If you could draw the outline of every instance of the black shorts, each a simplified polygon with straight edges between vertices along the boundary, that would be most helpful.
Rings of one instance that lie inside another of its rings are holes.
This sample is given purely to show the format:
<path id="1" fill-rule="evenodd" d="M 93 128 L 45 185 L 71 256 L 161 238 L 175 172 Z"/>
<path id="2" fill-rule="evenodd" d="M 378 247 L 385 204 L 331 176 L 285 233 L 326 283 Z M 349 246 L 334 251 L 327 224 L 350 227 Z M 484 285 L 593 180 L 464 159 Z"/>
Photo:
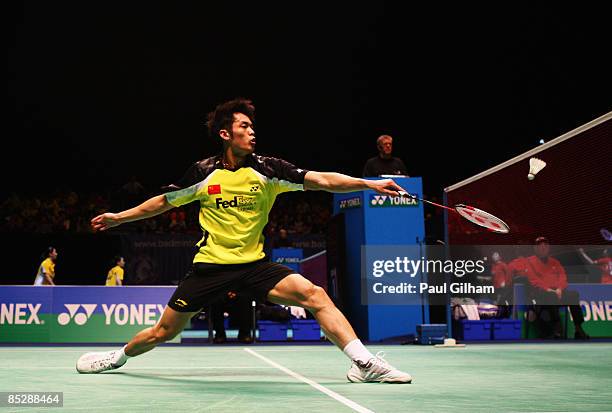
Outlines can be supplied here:
<path id="1" fill-rule="evenodd" d="M 191 270 L 178 286 L 168 303 L 169 307 L 178 312 L 195 312 L 225 298 L 229 292 L 233 292 L 250 297 L 261 302 L 265 301 L 269 292 L 281 280 L 290 274 L 297 273 L 293 269 L 277 263 L 270 262 L 265 259 L 256 262 L 241 264 L 226 264 L 194 263 Z"/>

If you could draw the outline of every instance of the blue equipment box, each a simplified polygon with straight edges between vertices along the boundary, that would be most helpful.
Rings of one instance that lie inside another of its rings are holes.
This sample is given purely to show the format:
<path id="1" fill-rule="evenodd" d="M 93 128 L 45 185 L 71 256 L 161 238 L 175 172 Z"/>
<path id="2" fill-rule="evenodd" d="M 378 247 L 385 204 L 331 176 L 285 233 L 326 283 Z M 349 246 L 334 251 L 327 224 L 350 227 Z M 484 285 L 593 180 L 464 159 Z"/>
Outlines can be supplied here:
<path id="1" fill-rule="evenodd" d="M 447 332 L 448 334 L 447 325 L 445 324 L 417 324 L 417 342 L 424 345 L 433 344 L 441 344 L 445 341 L 443 340 L 448 337 Z"/>
<path id="2" fill-rule="evenodd" d="M 459 338 L 466 341 L 471 340 L 492 340 L 492 330 L 493 320 L 461 320 L 459 331 Z"/>
<path id="3" fill-rule="evenodd" d="M 492 332 L 493 340 L 516 340 L 521 338 L 522 326 L 522 320 L 506 319 L 497 319 L 493 321 L 493 328 Z"/>
<path id="4" fill-rule="evenodd" d="M 288 323 L 282 323 L 271 321 L 263 320 L 258 322 L 259 335 L 258 340 L 261 341 L 286 341 L 287 337 Z"/>
<path id="5" fill-rule="evenodd" d="M 321 330 L 320 326 L 316 320 L 312 320 L 308 319 L 304 320 L 299 320 L 291 320 L 291 325 L 293 333 L 293 340 L 300 341 L 298 340 L 311 341 L 317 341 L 321 340 Z"/>

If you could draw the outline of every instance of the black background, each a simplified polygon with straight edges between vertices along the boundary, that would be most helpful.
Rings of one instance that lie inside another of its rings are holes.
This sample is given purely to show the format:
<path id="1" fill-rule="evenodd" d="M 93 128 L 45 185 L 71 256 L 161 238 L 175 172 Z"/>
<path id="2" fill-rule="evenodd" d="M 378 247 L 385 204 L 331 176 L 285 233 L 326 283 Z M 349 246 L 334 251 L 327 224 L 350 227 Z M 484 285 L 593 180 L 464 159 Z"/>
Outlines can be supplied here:
<path id="1" fill-rule="evenodd" d="M 417 6 L 400 2 L 343 3 L 319 2 L 274 4 L 222 2 L 170 3 L 16 2 L 7 14 L 9 33 L 7 74 L 8 108 L 3 131 L 2 193 L 39 193 L 65 187 L 84 192 L 119 187 L 133 174 L 150 189 L 177 179 L 192 161 L 211 155 L 217 148 L 202 128 L 205 113 L 222 101 L 239 96 L 252 98 L 257 108 L 258 153 L 282 157 L 306 169 L 333 170 L 359 176 L 366 158 L 376 155 L 375 138 L 384 132 L 394 136 L 395 154 L 404 160 L 411 176 L 423 176 L 427 194 L 440 195 L 443 188 L 537 146 L 540 139 L 549 140 L 612 110 L 609 54 L 610 28 L 603 6 L 515 5 L 495 7 L 479 4 Z"/>

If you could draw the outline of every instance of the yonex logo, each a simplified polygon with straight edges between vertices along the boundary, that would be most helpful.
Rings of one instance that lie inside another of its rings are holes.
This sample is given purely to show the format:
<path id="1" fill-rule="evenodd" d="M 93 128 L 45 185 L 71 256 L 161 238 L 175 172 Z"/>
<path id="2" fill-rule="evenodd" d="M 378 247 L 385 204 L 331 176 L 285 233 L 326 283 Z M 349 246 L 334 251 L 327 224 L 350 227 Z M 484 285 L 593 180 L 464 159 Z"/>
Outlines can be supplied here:
<path id="1" fill-rule="evenodd" d="M 341 210 L 351 208 L 356 208 L 361 207 L 361 198 L 357 197 L 353 198 L 345 199 L 339 201 L 339 207 Z"/>
<path id="2" fill-rule="evenodd" d="M 397 196 L 392 197 L 385 195 L 370 195 L 370 206 L 375 207 L 410 207 L 418 205 L 418 200 L 413 198 L 409 198 Z"/>
<path id="3" fill-rule="evenodd" d="M 57 320 L 60 325 L 67 325 L 73 318 L 76 325 L 84 325 L 89 319 L 96 308 L 98 304 L 64 304 L 64 305 L 68 311 L 66 314 L 66 312 L 59 314 Z M 82 306 L 86 313 L 81 312 L 77 314 L 77 312 L 81 306 Z"/>
<path id="4" fill-rule="evenodd" d="M 40 303 L 33 304 L 29 303 L 2 303 L 0 306 L 0 324 L 14 324 L 18 325 L 23 324 L 29 325 L 30 324 L 44 324 L 44 320 L 39 319 L 38 313 L 41 308 L 42 304 Z"/>
<path id="5" fill-rule="evenodd" d="M 280 263 L 299 263 L 301 260 L 301 258 L 297 257 L 277 257 L 275 260 L 275 262 Z"/>
<path id="6" fill-rule="evenodd" d="M 375 206 L 382 205 L 386 199 L 386 196 L 382 196 L 376 195 L 372 197 L 371 198 L 371 204 Z"/>

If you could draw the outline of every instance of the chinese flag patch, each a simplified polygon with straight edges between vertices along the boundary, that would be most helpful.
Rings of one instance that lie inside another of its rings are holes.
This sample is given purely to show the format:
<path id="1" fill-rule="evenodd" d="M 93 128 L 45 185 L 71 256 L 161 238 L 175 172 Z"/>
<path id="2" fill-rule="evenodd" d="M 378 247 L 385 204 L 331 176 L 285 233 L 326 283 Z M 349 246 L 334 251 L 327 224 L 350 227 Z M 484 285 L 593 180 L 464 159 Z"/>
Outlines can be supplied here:
<path id="1" fill-rule="evenodd" d="M 210 195 L 221 194 L 221 185 L 217 184 L 218 185 L 209 185 L 208 188 L 208 194 Z"/>

